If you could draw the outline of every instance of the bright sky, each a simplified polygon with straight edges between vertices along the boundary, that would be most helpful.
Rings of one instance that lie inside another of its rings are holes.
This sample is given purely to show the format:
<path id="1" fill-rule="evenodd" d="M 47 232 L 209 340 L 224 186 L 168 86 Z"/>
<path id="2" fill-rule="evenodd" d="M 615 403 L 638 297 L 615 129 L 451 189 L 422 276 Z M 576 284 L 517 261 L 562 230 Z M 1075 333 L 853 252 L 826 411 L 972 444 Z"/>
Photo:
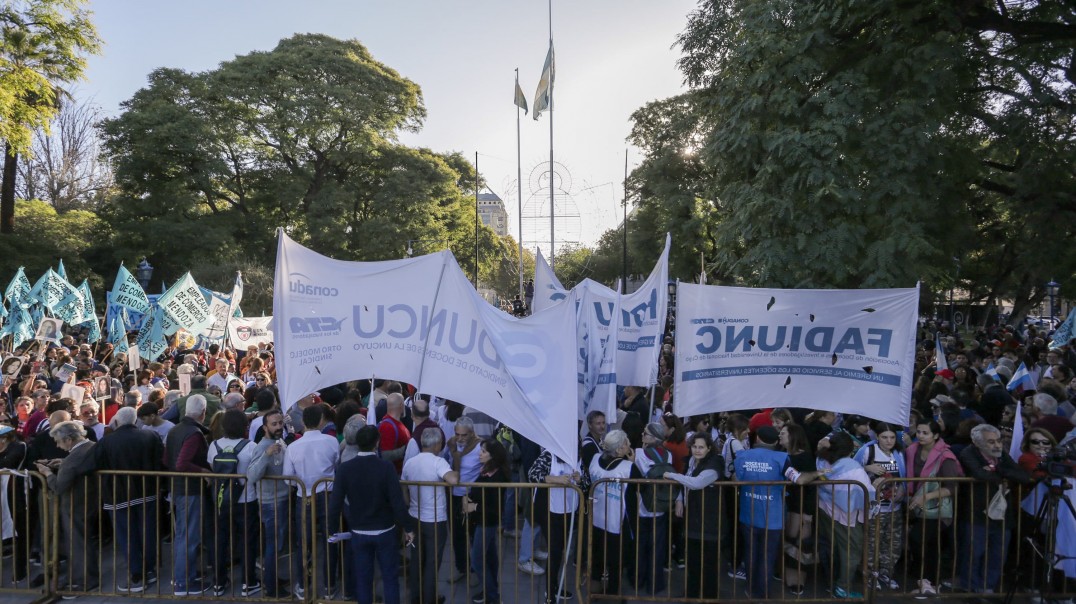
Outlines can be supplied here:
<path id="1" fill-rule="evenodd" d="M 188 0 L 181 2 L 134 0 L 97 0 L 90 3 L 104 45 L 103 54 L 90 58 L 86 81 L 78 85 L 78 96 L 96 101 L 109 116 L 118 113 L 120 103 L 146 84 L 147 73 L 161 66 L 203 72 L 237 55 L 273 48 L 279 40 L 299 32 L 321 33 L 344 39 L 359 39 L 378 60 L 420 85 L 429 115 L 421 132 L 401 138 L 403 143 L 443 152 L 460 151 L 473 162 L 477 151 L 480 171 L 507 206 L 512 234 L 517 236 L 516 153 L 516 113 L 513 101 L 514 69 L 519 68 L 520 82 L 531 106 L 548 46 L 549 27 L 547 3 L 510 0 L 330 0 L 312 2 Z M 680 54 L 673 44 L 696 0 L 553 0 L 553 28 L 556 55 L 554 158 L 570 171 L 572 196 L 579 211 L 558 209 L 558 238 L 590 244 L 620 221 L 625 154 L 632 112 L 648 102 L 682 92 L 682 76 L 674 65 Z M 524 205 L 533 198 L 529 190 L 532 168 L 548 160 L 549 130 L 548 113 L 536 122 L 525 115 L 521 127 Z M 548 192 L 534 197 L 525 213 L 524 227 L 544 228 L 543 239 L 548 239 L 548 209 L 540 220 L 536 217 L 539 197 L 548 205 Z M 628 153 L 629 167 L 639 163 L 638 151 Z"/>

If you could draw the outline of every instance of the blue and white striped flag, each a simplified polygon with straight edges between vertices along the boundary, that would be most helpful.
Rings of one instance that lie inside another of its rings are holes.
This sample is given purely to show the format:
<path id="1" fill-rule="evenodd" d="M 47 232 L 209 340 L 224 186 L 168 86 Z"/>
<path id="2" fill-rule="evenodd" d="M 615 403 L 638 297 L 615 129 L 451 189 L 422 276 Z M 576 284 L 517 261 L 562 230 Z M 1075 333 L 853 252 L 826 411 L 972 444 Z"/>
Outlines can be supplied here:
<path id="1" fill-rule="evenodd" d="M 984 373 L 992 378 L 995 382 L 1000 381 L 1000 377 L 993 363 L 994 362 L 990 362 Z"/>
<path id="2" fill-rule="evenodd" d="M 1007 385 L 1007 390 L 1011 392 L 1021 388 L 1027 390 L 1034 389 L 1035 385 L 1032 380 L 1031 376 L 1026 367 L 1025 363 L 1022 362 L 1014 373 L 1013 376 Z"/>
<path id="3" fill-rule="evenodd" d="M 535 95 L 533 106 L 533 119 L 537 120 L 542 112 L 552 107 L 552 97 L 555 72 L 554 47 L 551 38 L 549 48 L 539 83 Z"/>
<path id="4" fill-rule="evenodd" d="M 1076 306 L 1070 312 L 1067 318 L 1058 328 L 1054 333 L 1049 349 L 1058 349 L 1068 344 L 1076 332 Z"/>

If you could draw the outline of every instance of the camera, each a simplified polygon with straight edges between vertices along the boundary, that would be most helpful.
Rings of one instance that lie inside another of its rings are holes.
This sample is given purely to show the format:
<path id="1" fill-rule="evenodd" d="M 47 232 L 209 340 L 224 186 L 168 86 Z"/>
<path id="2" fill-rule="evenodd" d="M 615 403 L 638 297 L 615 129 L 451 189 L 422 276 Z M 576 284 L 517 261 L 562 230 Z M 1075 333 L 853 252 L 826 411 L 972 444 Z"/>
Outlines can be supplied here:
<path id="1" fill-rule="evenodd" d="M 1042 465 L 1051 479 L 1058 479 L 1076 475 L 1076 441 L 1069 441 L 1064 444 L 1054 447 L 1049 453 L 1043 461 Z"/>

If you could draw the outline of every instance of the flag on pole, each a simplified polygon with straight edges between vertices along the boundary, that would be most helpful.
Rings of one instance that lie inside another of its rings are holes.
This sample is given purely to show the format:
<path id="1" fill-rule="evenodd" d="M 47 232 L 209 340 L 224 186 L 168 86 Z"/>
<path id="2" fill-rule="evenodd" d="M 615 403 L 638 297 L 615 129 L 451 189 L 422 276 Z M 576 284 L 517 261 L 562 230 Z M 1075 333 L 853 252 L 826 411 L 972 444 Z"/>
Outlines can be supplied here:
<path id="1" fill-rule="evenodd" d="M 1022 413 L 1022 401 L 1018 401 L 1014 421 L 1013 436 L 1009 454 L 1014 460 L 1019 458 L 1022 453 L 1021 448 L 1024 435 L 1024 429 Z"/>
<path id="2" fill-rule="evenodd" d="M 515 97 L 514 102 L 516 106 L 523 110 L 525 115 L 528 113 L 528 104 L 524 92 L 520 86 L 517 72 L 515 84 Z"/>
<path id="3" fill-rule="evenodd" d="M 949 379 L 955 379 L 955 374 L 948 366 L 943 344 L 942 345 L 940 334 L 936 333 L 935 341 L 936 355 L 936 360 L 935 375 L 937 375 Z"/>
<path id="4" fill-rule="evenodd" d="M 57 267 L 56 272 L 60 277 L 66 281 L 68 281 L 68 277 L 62 259 L 60 259 Z"/>
<path id="5" fill-rule="evenodd" d="M 229 303 L 229 317 L 238 317 L 242 316 L 240 309 L 240 305 L 243 295 L 243 288 L 244 286 L 241 272 L 237 271 L 235 282 L 233 286 L 232 294 Z"/>
<path id="6" fill-rule="evenodd" d="M 1055 331 L 1049 347 L 1051 350 L 1058 349 L 1068 344 L 1076 332 L 1076 308 L 1072 308 L 1067 318 Z"/>
<path id="7" fill-rule="evenodd" d="M 114 344 L 125 338 L 127 331 L 126 318 L 125 320 L 126 313 L 121 310 L 114 318 L 108 328 L 108 336 L 107 341 Z"/>
<path id="8" fill-rule="evenodd" d="M 24 308 L 28 307 L 34 302 L 28 297 L 31 290 L 31 285 L 26 277 L 24 267 L 20 266 L 15 275 L 5 290 L 4 295 L 10 309 L 13 310 L 18 306 Z"/>
<path id="9" fill-rule="evenodd" d="M 552 104 L 552 97 L 555 72 L 554 49 L 551 39 L 550 44 L 543 68 L 541 78 L 536 91 L 533 105 L 534 111 L 533 117 L 536 121 L 542 112 L 550 108 Z"/>
<path id="10" fill-rule="evenodd" d="M 150 308 L 150 303 L 142 287 L 134 276 L 121 264 L 118 270 L 110 298 L 111 305 L 129 309 L 141 314 L 146 314 Z"/>
<path id="11" fill-rule="evenodd" d="M 1026 367 L 1025 363 L 1021 362 L 1019 366 L 1008 383 L 1007 386 L 1007 390 L 1011 392 L 1015 391 L 1020 388 L 1025 389 L 1033 389 L 1035 385 L 1032 380 L 1031 376 Z"/>
<path id="12" fill-rule="evenodd" d="M 994 362 L 990 362 L 984 373 L 992 378 L 995 382 L 1000 381 L 1000 377 L 993 363 Z"/>

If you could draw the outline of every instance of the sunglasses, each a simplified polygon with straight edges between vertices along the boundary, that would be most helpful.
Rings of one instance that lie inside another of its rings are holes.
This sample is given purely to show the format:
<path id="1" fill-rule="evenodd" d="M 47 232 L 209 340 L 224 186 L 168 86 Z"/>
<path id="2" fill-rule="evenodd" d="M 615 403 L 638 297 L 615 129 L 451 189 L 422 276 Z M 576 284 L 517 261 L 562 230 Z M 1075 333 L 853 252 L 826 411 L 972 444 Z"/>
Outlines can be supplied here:
<path id="1" fill-rule="evenodd" d="M 1044 446 L 1050 445 L 1050 441 L 1045 440 L 1032 439 L 1029 441 L 1031 445 L 1035 445 Z"/>
<path id="2" fill-rule="evenodd" d="M 232 384 L 227 387 L 230 389 L 236 389 L 241 388 L 241 385 L 237 384 Z"/>

